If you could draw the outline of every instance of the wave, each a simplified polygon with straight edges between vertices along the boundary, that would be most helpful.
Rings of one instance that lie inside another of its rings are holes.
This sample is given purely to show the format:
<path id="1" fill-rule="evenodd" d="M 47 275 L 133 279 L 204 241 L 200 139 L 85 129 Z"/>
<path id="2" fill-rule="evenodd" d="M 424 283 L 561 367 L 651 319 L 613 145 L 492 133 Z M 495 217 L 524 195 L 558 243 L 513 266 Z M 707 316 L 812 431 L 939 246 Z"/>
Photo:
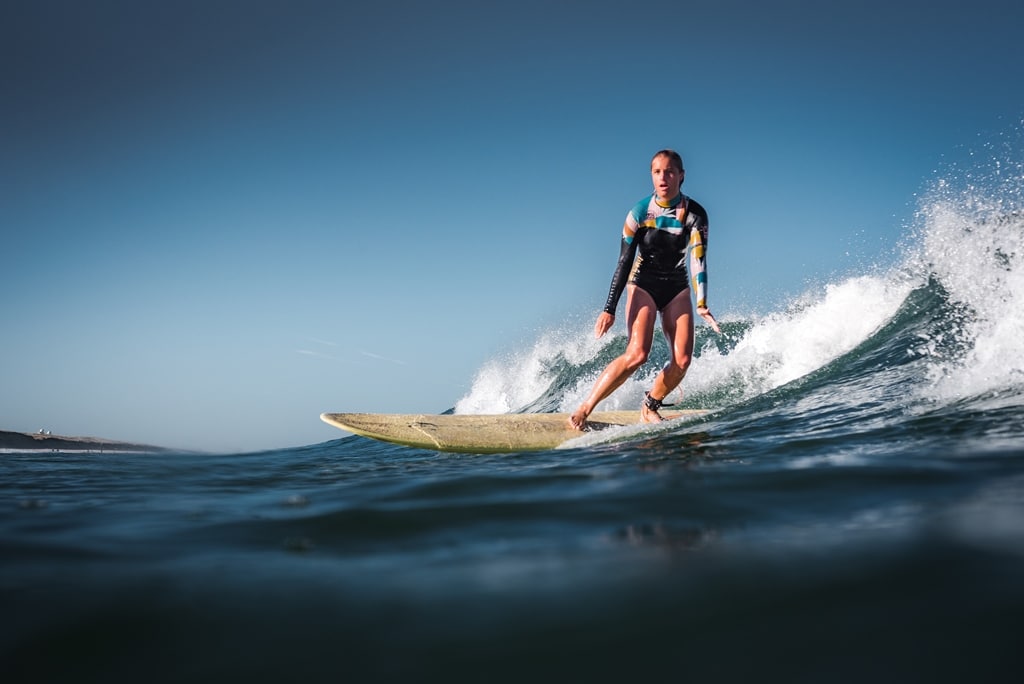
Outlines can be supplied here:
<path id="1" fill-rule="evenodd" d="M 967 191 L 952 192 L 943 184 L 934 191 L 934 198 L 921 212 L 925 228 L 921 233 L 915 258 L 941 284 L 948 296 L 952 310 L 943 329 L 938 330 L 922 351 L 931 358 L 928 368 L 932 397 L 938 401 L 953 401 L 968 397 L 1016 396 L 1024 383 L 1024 227 L 1024 214 L 1017 208 L 1010 210 L 1005 207 L 1005 198 L 979 198 L 976 193 Z M 958 353 L 946 355 L 932 351 L 932 342 L 950 344 Z"/>
<path id="2" fill-rule="evenodd" d="M 919 197 L 913 224 L 906 229 L 894 266 L 812 287 L 786 308 L 760 317 L 731 319 L 724 315 L 720 337 L 699 324 L 695 341 L 695 360 L 679 390 L 667 399 L 688 408 L 723 408 L 785 390 L 787 394 L 829 393 L 850 402 L 886 401 L 929 409 L 966 402 L 992 407 L 1021 405 L 1024 392 L 1024 175 L 1021 164 L 994 158 L 964 174 L 953 169 Z M 542 333 L 530 348 L 510 352 L 486 363 L 476 374 L 471 389 L 451 410 L 460 413 L 572 411 L 585 397 L 602 368 L 626 347 L 624 331 L 594 340 L 589 321 L 571 321 Z M 664 339 L 657 334 L 649 362 L 600 406 L 603 410 L 637 408 L 645 391 L 669 355 Z"/>

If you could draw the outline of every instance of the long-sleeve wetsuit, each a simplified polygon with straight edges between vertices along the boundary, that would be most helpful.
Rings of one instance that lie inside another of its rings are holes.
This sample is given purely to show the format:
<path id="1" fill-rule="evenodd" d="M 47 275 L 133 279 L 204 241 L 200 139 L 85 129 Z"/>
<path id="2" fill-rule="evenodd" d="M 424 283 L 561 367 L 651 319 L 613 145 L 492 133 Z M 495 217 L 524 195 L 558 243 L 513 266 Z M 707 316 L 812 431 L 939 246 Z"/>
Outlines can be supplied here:
<path id="1" fill-rule="evenodd" d="M 696 201 L 681 194 L 668 206 L 659 205 L 656 195 L 652 194 L 635 205 L 627 215 L 623 230 L 619 259 L 612 280 L 604 311 L 613 315 L 628 281 L 650 293 L 660 311 L 677 295 L 689 286 L 686 262 L 686 254 L 689 246 L 690 273 L 698 307 L 707 307 L 706 253 L 708 240 L 708 217 L 705 209 Z"/>

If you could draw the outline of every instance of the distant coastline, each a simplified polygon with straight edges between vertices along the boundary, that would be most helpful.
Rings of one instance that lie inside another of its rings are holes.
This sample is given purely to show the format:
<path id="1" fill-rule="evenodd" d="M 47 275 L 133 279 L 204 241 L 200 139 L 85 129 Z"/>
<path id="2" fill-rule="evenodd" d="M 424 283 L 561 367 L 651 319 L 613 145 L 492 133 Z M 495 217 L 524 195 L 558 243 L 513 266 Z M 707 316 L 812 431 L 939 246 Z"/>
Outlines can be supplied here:
<path id="1" fill-rule="evenodd" d="M 17 452 L 28 451 L 40 451 L 63 452 L 77 451 L 100 452 L 106 451 L 117 452 L 145 452 L 157 453 L 170 451 L 163 447 L 131 443 L 91 437 L 73 437 L 39 433 L 25 433 L 0 430 L 0 452 L 11 451 Z"/>

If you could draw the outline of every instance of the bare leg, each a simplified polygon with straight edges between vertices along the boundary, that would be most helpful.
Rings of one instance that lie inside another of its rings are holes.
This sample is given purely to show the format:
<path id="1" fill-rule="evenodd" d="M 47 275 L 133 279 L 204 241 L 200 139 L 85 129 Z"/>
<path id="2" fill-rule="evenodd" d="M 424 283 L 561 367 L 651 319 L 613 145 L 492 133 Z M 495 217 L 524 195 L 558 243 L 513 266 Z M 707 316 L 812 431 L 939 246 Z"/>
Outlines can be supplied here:
<path id="1" fill-rule="evenodd" d="M 586 427 L 586 420 L 597 405 L 619 387 L 647 360 L 652 345 L 654 326 L 657 314 L 654 301 L 646 291 L 631 285 L 627 305 L 627 322 L 629 333 L 629 340 L 625 352 L 608 364 L 596 382 L 589 396 L 569 418 L 570 426 L 575 429 L 582 430 Z"/>
<path id="2" fill-rule="evenodd" d="M 655 379 L 649 396 L 659 401 L 664 399 L 681 383 L 692 360 L 694 337 L 694 320 L 690 292 L 689 288 L 676 296 L 662 312 L 662 328 L 670 348 L 670 359 Z M 645 404 L 641 405 L 641 417 L 643 422 L 659 422 L 663 419 L 657 412 L 649 409 Z"/>

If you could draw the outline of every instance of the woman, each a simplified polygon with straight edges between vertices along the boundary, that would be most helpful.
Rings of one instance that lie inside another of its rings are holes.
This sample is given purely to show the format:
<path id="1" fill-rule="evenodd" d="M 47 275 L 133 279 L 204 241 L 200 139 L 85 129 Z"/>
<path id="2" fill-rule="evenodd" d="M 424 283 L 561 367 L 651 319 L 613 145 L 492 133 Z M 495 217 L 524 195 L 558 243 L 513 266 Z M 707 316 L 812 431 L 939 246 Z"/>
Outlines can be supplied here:
<path id="1" fill-rule="evenodd" d="M 708 218 L 704 207 L 680 192 L 685 175 L 682 159 L 676 151 L 666 149 L 656 153 L 650 163 L 654 193 L 636 204 L 627 215 L 623 230 L 620 255 L 604 309 L 595 323 L 595 334 L 598 339 L 613 326 L 618 302 L 624 288 L 627 292 L 627 314 L 628 343 L 625 352 L 606 367 L 598 379 L 589 396 L 569 418 L 570 425 L 577 430 L 585 430 L 587 418 L 598 404 L 626 381 L 648 358 L 652 344 L 656 317 L 660 311 L 663 330 L 670 347 L 670 359 L 655 379 L 641 406 L 641 421 L 658 423 L 663 419 L 658 412 L 665 397 L 680 384 L 692 359 L 694 330 L 693 308 L 686 264 L 687 247 L 690 252 L 690 267 L 698 314 L 719 334 L 720 329 L 706 302 L 706 251 L 708 239 Z"/>

